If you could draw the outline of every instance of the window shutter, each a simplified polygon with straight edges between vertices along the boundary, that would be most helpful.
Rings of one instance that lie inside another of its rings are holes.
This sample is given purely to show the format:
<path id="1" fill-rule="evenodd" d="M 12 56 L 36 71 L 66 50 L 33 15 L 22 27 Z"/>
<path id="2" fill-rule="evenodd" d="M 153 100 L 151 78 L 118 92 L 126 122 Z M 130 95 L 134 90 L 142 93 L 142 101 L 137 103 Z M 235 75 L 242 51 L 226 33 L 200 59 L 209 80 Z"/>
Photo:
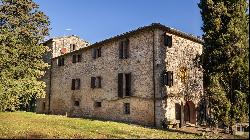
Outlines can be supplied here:
<path id="1" fill-rule="evenodd" d="M 81 62 L 82 55 L 80 53 L 78 56 L 78 62 Z"/>
<path id="2" fill-rule="evenodd" d="M 95 82 L 96 78 L 95 77 L 91 77 L 91 88 L 95 88 Z"/>
<path id="3" fill-rule="evenodd" d="M 118 73 L 118 97 L 121 97 L 122 99 L 123 95 L 123 73 Z"/>
<path id="4" fill-rule="evenodd" d="M 171 86 L 173 86 L 173 71 L 171 71 Z"/>
<path id="5" fill-rule="evenodd" d="M 96 87 L 101 88 L 101 77 L 100 76 L 96 78 L 97 80 L 96 79 L 97 85 L 98 86 Z"/>
<path id="6" fill-rule="evenodd" d="M 123 53 L 125 53 L 123 55 L 126 60 L 129 56 L 129 39 L 126 39 L 125 43 L 124 41 L 125 44 L 123 48 L 124 49 Z"/>
<path id="7" fill-rule="evenodd" d="M 75 79 L 72 79 L 72 84 L 71 89 L 74 90 L 75 90 Z"/>
<path id="8" fill-rule="evenodd" d="M 58 66 L 61 66 L 61 62 L 59 57 L 57 60 Z"/>
<path id="9" fill-rule="evenodd" d="M 95 59 L 96 59 L 96 48 L 93 48 L 92 51 L 92 58 Z"/>
<path id="10" fill-rule="evenodd" d="M 61 65 L 64 66 L 64 58 L 61 58 L 61 62 L 62 60 Z"/>
<path id="11" fill-rule="evenodd" d="M 124 94 L 127 96 L 131 96 L 131 73 L 127 73 L 129 74 L 125 74 L 126 87 L 125 88 L 126 93 Z"/>
<path id="12" fill-rule="evenodd" d="M 163 85 L 167 85 L 167 80 L 168 82 L 167 78 L 168 80 L 168 76 L 166 71 L 164 71 L 162 77 L 162 83 Z"/>
<path id="13" fill-rule="evenodd" d="M 75 50 L 75 46 L 77 45 L 73 44 L 73 50 Z"/>
<path id="14" fill-rule="evenodd" d="M 102 47 L 98 48 L 98 57 L 101 57 L 101 48 Z"/>
<path id="15" fill-rule="evenodd" d="M 172 36 L 168 36 L 168 46 L 171 47 L 172 47 Z"/>
<path id="16" fill-rule="evenodd" d="M 120 41 L 119 44 L 119 58 L 122 59 L 123 57 L 123 41 Z"/>
<path id="17" fill-rule="evenodd" d="M 167 74 L 167 84 L 169 87 L 173 86 L 173 71 L 168 71 Z"/>
<path id="18" fill-rule="evenodd" d="M 80 79 L 77 79 L 77 89 L 80 89 L 80 83 L 81 85 L 80 80 Z"/>
<path id="19" fill-rule="evenodd" d="M 73 55 L 72 63 L 76 63 L 76 55 Z"/>

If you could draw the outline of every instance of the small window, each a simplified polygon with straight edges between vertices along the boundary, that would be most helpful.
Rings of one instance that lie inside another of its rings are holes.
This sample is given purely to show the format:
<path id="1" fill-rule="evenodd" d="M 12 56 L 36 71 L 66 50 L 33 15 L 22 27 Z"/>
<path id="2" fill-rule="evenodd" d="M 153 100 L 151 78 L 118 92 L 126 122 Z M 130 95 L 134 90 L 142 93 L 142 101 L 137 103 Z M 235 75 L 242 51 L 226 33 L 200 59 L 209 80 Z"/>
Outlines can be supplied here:
<path id="1" fill-rule="evenodd" d="M 130 114 L 130 103 L 124 103 L 124 114 Z"/>
<path id="2" fill-rule="evenodd" d="M 72 79 L 72 84 L 71 89 L 74 90 L 79 90 L 80 88 L 80 79 Z"/>
<path id="3" fill-rule="evenodd" d="M 57 62 L 58 66 L 64 66 L 64 59 L 65 58 L 61 57 L 57 59 Z"/>
<path id="4" fill-rule="evenodd" d="M 76 44 L 70 44 L 70 50 L 71 52 L 75 50 L 76 48 Z"/>
<path id="5" fill-rule="evenodd" d="M 79 101 L 75 101 L 74 104 L 74 106 L 79 106 L 80 105 Z"/>
<path id="6" fill-rule="evenodd" d="M 100 102 L 95 102 L 95 107 L 97 108 L 102 107 L 102 103 Z"/>
<path id="7" fill-rule="evenodd" d="M 95 59 L 99 57 L 101 57 L 101 47 L 97 48 L 92 48 L 92 58 Z"/>
<path id="8" fill-rule="evenodd" d="M 81 61 L 81 54 L 77 54 L 79 55 L 73 55 L 72 58 L 72 63 L 82 62 Z"/>
<path id="9" fill-rule="evenodd" d="M 163 80 L 162 78 L 163 85 L 166 85 L 170 87 L 173 86 L 173 71 L 165 71 L 163 74 Z"/>
<path id="10" fill-rule="evenodd" d="M 170 47 L 172 47 L 172 36 L 166 35 L 165 33 L 164 38 L 164 45 Z"/>
<path id="11" fill-rule="evenodd" d="M 102 80 L 101 76 L 97 76 L 99 77 L 91 77 L 91 88 L 101 88 L 101 80 Z"/>
<path id="12" fill-rule="evenodd" d="M 127 59 L 129 56 L 129 41 L 127 38 L 126 40 L 120 41 L 119 44 L 119 58 L 122 59 Z"/>

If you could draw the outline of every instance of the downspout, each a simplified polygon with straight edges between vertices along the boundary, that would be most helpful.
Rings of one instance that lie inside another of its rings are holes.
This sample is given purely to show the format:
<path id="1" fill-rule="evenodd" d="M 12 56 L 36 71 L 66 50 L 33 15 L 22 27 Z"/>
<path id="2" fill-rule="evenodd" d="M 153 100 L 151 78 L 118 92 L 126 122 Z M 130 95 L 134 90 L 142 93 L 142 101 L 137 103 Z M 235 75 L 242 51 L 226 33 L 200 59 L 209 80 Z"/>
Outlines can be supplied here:
<path id="1" fill-rule="evenodd" d="M 155 38 L 154 40 L 155 36 L 154 29 L 153 30 L 153 94 L 154 108 L 154 125 L 156 128 L 156 106 L 155 91 L 155 54 L 154 56 L 155 50 L 154 51 L 155 48 Z"/>
<path id="2" fill-rule="evenodd" d="M 48 114 L 50 114 L 50 107 L 51 93 L 51 79 L 52 75 L 51 77 L 52 73 L 52 63 L 53 65 L 52 60 L 51 58 L 50 62 L 51 60 L 51 65 L 49 71 L 50 71 L 49 78 L 49 101 Z"/>

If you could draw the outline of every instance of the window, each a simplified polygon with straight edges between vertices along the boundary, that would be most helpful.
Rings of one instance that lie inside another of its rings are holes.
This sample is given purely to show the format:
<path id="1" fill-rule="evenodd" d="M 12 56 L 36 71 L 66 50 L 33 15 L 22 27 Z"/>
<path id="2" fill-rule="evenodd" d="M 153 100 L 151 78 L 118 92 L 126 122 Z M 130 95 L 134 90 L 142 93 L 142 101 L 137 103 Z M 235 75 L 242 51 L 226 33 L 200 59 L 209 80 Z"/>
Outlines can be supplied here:
<path id="1" fill-rule="evenodd" d="M 57 59 L 57 62 L 58 66 L 64 66 L 64 59 L 65 58 L 61 57 Z"/>
<path id="2" fill-rule="evenodd" d="M 73 55 L 72 59 L 72 63 L 82 62 L 81 61 L 81 57 L 82 59 L 81 54 L 77 54 L 79 55 Z"/>
<path id="3" fill-rule="evenodd" d="M 129 56 L 129 41 L 127 38 L 126 40 L 120 41 L 119 46 L 119 58 L 122 59 L 127 59 Z"/>
<path id="4" fill-rule="evenodd" d="M 122 97 L 126 96 L 131 96 L 131 73 L 118 73 L 118 97 L 124 98 Z"/>
<path id="5" fill-rule="evenodd" d="M 130 104 L 128 103 L 124 103 L 124 114 L 130 114 Z"/>
<path id="6" fill-rule="evenodd" d="M 93 48 L 92 51 L 92 58 L 95 59 L 99 57 L 101 57 L 101 47 L 97 48 Z"/>
<path id="7" fill-rule="evenodd" d="M 101 80 L 102 80 L 101 76 L 97 76 L 99 77 L 91 77 L 91 88 L 101 88 Z"/>
<path id="8" fill-rule="evenodd" d="M 74 106 L 79 106 L 80 105 L 79 101 L 75 101 L 74 104 Z"/>
<path id="9" fill-rule="evenodd" d="M 172 47 L 172 36 L 166 35 L 165 33 L 164 38 L 164 45 L 170 47 Z"/>
<path id="10" fill-rule="evenodd" d="M 163 74 L 163 81 L 162 79 L 163 85 L 166 85 L 170 87 L 173 86 L 173 71 L 165 71 Z"/>
<path id="11" fill-rule="evenodd" d="M 94 106 L 97 108 L 102 107 L 102 103 L 100 102 L 95 102 Z"/>
<path id="12" fill-rule="evenodd" d="M 70 44 L 70 50 L 71 52 L 75 50 L 76 48 L 76 44 Z"/>
<path id="13" fill-rule="evenodd" d="M 80 88 L 80 79 L 72 79 L 72 84 L 71 89 L 74 90 L 79 90 Z"/>

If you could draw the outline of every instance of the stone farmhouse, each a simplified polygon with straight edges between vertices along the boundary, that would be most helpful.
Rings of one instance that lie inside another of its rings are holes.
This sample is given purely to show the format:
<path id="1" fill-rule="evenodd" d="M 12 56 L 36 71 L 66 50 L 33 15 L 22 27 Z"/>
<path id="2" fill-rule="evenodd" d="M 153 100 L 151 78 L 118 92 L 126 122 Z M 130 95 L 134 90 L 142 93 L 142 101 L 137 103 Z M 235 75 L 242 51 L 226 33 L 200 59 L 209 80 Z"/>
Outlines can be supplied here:
<path id="1" fill-rule="evenodd" d="M 202 40 L 194 36 L 163 25 L 158 23 L 153 24 L 136 29 L 93 44 L 91 44 L 75 36 L 66 37 L 51 39 L 43 43 L 51 49 L 51 52 L 45 56 L 45 60 L 52 66 L 47 70 L 43 79 L 46 83 L 46 98 L 37 100 L 37 113 L 42 113 L 66 115 L 72 117 L 89 117 L 97 119 L 118 121 L 138 124 L 150 126 L 162 127 L 163 123 L 174 124 L 178 124 L 183 127 L 186 123 L 196 124 L 200 115 L 199 106 L 203 97 L 203 77 L 202 68 L 198 63 L 198 59 L 202 52 Z"/>

